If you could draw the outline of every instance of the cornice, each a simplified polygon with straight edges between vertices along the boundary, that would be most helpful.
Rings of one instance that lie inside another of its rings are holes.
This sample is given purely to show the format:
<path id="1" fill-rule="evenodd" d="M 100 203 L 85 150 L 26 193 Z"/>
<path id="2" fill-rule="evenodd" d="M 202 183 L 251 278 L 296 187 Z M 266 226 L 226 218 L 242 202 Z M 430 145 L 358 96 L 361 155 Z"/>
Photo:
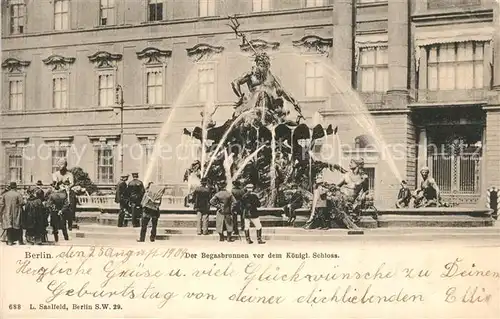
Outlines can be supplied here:
<path id="1" fill-rule="evenodd" d="M 254 39 L 247 42 L 250 42 L 248 43 L 242 44 L 240 45 L 240 49 L 245 52 L 253 51 L 251 47 L 259 51 L 275 50 L 279 49 L 280 43 L 278 42 L 270 42 L 265 40 L 259 39 Z"/>
<path id="2" fill-rule="evenodd" d="M 68 65 L 74 63 L 76 59 L 72 57 L 64 57 L 60 55 L 52 55 L 47 58 L 42 60 L 44 64 L 52 67 L 52 70 L 59 70 L 66 69 Z"/>
<path id="3" fill-rule="evenodd" d="M 7 58 L 1 65 L 3 69 L 7 69 L 9 71 L 7 72 L 12 72 L 16 71 L 21 72 L 21 69 L 29 66 L 31 62 L 29 61 L 25 61 L 19 60 L 15 58 Z"/>
<path id="4" fill-rule="evenodd" d="M 122 58 L 122 54 L 114 54 L 104 51 L 98 51 L 92 55 L 88 56 L 90 62 L 95 63 L 98 68 L 104 68 L 113 67 L 115 62 L 121 60 Z"/>
<path id="5" fill-rule="evenodd" d="M 138 58 L 141 59 L 147 59 L 146 64 L 159 63 L 161 63 L 172 56 L 172 51 L 170 50 L 161 50 L 157 48 L 153 47 L 148 47 L 139 52 L 136 52 Z"/>
<path id="6" fill-rule="evenodd" d="M 224 51 L 224 47 L 220 46 L 213 46 L 209 44 L 204 43 L 200 43 L 191 48 L 187 48 L 186 50 L 189 57 L 195 59 L 193 60 L 198 61 L 204 58 L 208 58 L 213 55 L 222 53 Z"/>

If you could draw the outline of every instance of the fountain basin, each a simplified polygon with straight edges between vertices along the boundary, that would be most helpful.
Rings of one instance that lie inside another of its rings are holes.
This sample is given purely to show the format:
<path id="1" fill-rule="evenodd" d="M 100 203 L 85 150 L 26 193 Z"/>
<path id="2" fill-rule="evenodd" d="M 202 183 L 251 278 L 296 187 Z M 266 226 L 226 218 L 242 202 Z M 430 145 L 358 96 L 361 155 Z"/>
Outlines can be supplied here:
<path id="1" fill-rule="evenodd" d="M 375 220 L 372 216 L 374 211 L 365 211 L 360 222 L 360 226 L 364 228 L 386 228 L 409 227 L 489 227 L 494 225 L 495 219 L 491 216 L 492 210 L 484 208 L 455 208 L 389 209 L 382 209 L 378 210 L 378 216 Z M 169 208 L 161 209 L 161 214 L 159 226 L 164 227 L 196 227 L 196 213 L 190 208 L 180 207 L 178 208 Z M 281 214 L 282 210 L 279 208 L 260 208 L 261 221 L 264 227 L 302 227 L 309 216 L 309 210 L 305 209 L 301 209 L 297 210 L 297 218 L 294 225 L 290 225 L 282 219 Z M 77 213 L 79 223 L 95 223 L 103 225 L 117 225 L 118 209 L 111 208 L 101 212 L 96 209 L 92 211 L 81 211 Z M 215 212 L 213 209 L 210 218 L 210 227 L 215 226 Z"/>

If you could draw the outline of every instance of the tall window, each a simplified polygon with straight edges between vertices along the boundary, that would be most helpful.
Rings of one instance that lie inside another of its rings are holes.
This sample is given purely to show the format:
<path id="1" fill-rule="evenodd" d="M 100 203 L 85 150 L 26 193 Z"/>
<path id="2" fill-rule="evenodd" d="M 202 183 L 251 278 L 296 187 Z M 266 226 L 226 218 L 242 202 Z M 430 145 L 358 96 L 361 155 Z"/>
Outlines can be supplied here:
<path id="1" fill-rule="evenodd" d="M 9 4 L 10 6 L 10 30 L 11 34 L 20 34 L 24 33 L 26 10 L 24 0 L 11 0 Z"/>
<path id="2" fill-rule="evenodd" d="M 67 157 L 67 149 L 65 148 L 61 148 L 57 147 L 59 148 L 53 148 L 51 151 L 51 155 L 52 173 L 53 173 L 59 170 L 59 168 L 58 161 L 61 159 L 66 159 Z"/>
<path id="3" fill-rule="evenodd" d="M 97 150 L 97 180 L 99 183 L 103 183 L 107 184 L 114 183 L 114 164 L 113 147 L 102 147 Z"/>
<path id="4" fill-rule="evenodd" d="M 373 47 L 369 48 L 363 48 L 360 52 L 360 61 L 358 74 L 360 78 L 360 90 L 363 92 L 386 92 L 388 89 L 388 58 L 387 47 Z"/>
<path id="5" fill-rule="evenodd" d="M 98 106 L 112 106 L 114 103 L 114 75 L 109 73 L 104 73 L 99 75 L 98 84 L 99 85 L 98 92 Z"/>
<path id="6" fill-rule="evenodd" d="M 315 7 L 324 6 L 325 4 L 325 0 L 305 0 L 305 6 L 308 7 Z"/>
<path id="7" fill-rule="evenodd" d="M 253 12 L 257 12 L 268 11 L 270 10 L 270 0 L 253 0 Z"/>
<path id="8" fill-rule="evenodd" d="M 215 67 L 213 63 L 200 63 L 198 70 L 198 97 L 200 102 L 214 101 L 215 97 Z"/>
<path id="9" fill-rule="evenodd" d="M 65 30 L 69 29 L 69 0 L 56 0 L 54 3 L 54 29 L 57 30 Z"/>
<path id="10" fill-rule="evenodd" d="M 163 0 L 148 0 L 148 21 L 159 21 L 163 20 Z"/>
<path id="11" fill-rule="evenodd" d="M 215 16 L 215 0 L 199 0 L 199 15 L 200 17 Z"/>
<path id="12" fill-rule="evenodd" d="M 53 78 L 53 108 L 56 109 L 64 109 L 68 107 L 68 99 L 67 82 L 67 78 L 63 76 L 59 77 L 57 77 Z"/>
<path id="13" fill-rule="evenodd" d="M 100 0 L 100 25 L 104 26 L 109 25 L 114 25 L 115 23 L 115 11 L 114 0 Z"/>
<path id="14" fill-rule="evenodd" d="M 466 42 L 460 43 L 443 44 L 438 46 L 428 47 L 428 63 L 427 67 L 428 85 L 428 89 L 433 91 L 442 90 L 450 90 L 471 89 L 484 88 L 483 76 L 484 42 Z"/>
<path id="15" fill-rule="evenodd" d="M 322 65 L 318 62 L 306 62 L 305 82 L 306 96 L 311 97 L 316 97 L 323 96 L 323 82 L 324 82 Z"/>
<path id="16" fill-rule="evenodd" d="M 13 111 L 20 111 L 24 109 L 24 84 L 22 79 L 13 79 L 9 81 L 9 109 Z"/>
<path id="17" fill-rule="evenodd" d="M 14 181 L 18 183 L 22 183 L 23 181 L 23 160 L 22 153 L 21 151 L 17 151 L 8 155 L 8 176 L 10 180 L 10 181 Z"/>
<path id="18" fill-rule="evenodd" d="M 146 92 L 146 104 L 150 105 L 161 104 L 163 103 L 163 76 L 162 67 L 156 68 L 148 68 L 146 75 L 146 87 L 147 85 Z"/>

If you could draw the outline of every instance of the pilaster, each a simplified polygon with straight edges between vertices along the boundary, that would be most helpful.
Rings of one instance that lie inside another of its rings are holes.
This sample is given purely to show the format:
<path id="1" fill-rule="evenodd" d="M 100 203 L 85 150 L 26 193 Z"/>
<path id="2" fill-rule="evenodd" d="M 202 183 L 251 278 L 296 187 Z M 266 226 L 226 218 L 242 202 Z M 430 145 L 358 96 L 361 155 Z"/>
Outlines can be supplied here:
<path id="1" fill-rule="evenodd" d="M 333 34 L 333 50 L 332 61 L 342 77 L 350 86 L 352 82 L 353 56 L 353 26 L 354 22 L 353 20 L 354 0 L 336 0 L 333 11 L 334 19 Z"/>

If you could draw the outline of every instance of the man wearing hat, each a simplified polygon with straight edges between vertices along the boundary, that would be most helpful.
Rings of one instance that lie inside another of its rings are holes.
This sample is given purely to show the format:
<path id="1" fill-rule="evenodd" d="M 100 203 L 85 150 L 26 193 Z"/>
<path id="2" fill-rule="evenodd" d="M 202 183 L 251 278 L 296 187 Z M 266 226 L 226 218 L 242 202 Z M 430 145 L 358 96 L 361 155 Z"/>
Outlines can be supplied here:
<path id="1" fill-rule="evenodd" d="M 231 242 L 235 241 L 232 235 L 233 230 L 232 207 L 236 201 L 234 197 L 226 188 L 226 183 L 224 182 L 220 184 L 220 190 L 214 195 L 210 201 L 211 205 L 217 208 L 216 221 L 216 231 L 219 233 L 220 241 L 224 241 L 225 237 L 223 233 L 225 229 L 227 233 L 227 241 Z"/>
<path id="2" fill-rule="evenodd" d="M 9 190 L 0 196 L 0 210 L 2 217 L 2 227 L 7 234 L 7 245 L 13 245 L 17 240 L 20 245 L 23 244 L 21 219 L 23 208 L 23 204 L 24 200 L 22 196 L 18 191 L 16 182 L 11 182 L 9 186 Z"/>
<path id="3" fill-rule="evenodd" d="M 128 174 L 122 174 L 120 178 L 120 182 L 117 184 L 116 188 L 115 199 L 115 203 L 119 203 L 120 207 L 118 222 L 118 227 L 126 227 L 128 222 L 125 217 L 128 213 L 128 205 L 129 199 L 128 188 L 127 183 L 129 176 Z"/>
<path id="4" fill-rule="evenodd" d="M 260 200 L 254 192 L 254 184 L 248 184 L 245 186 L 246 192 L 243 196 L 241 201 L 245 220 L 244 225 L 244 229 L 246 240 L 248 244 L 252 244 L 253 242 L 250 237 L 250 223 L 252 223 L 256 229 L 257 236 L 257 240 L 260 245 L 265 243 L 262 239 L 262 227 L 258 213 L 258 209 L 261 205 Z"/>
<path id="5" fill-rule="evenodd" d="M 129 197 L 129 203 L 132 214 L 132 223 L 133 227 L 140 227 L 140 217 L 142 214 L 142 209 L 141 202 L 143 198 L 145 192 L 145 188 L 143 182 L 138 178 L 140 174 L 136 173 L 132 173 L 132 180 L 128 184 L 127 189 Z"/>
<path id="6" fill-rule="evenodd" d="M 192 194 L 193 198 L 194 209 L 197 213 L 197 235 L 208 235 L 208 225 L 210 209 L 210 204 L 211 190 L 207 186 L 208 179 L 204 176 L 201 180 L 201 185 L 196 188 Z"/>
<path id="7" fill-rule="evenodd" d="M 298 189 L 296 184 L 292 183 L 290 186 L 290 189 L 285 191 L 285 195 L 287 199 L 287 203 L 283 209 L 284 215 L 288 217 L 288 223 L 293 224 L 296 219 L 296 210 L 302 207 L 303 203 L 303 198 L 302 194 Z"/>
<path id="8" fill-rule="evenodd" d="M 45 199 L 45 192 L 43 189 L 43 182 L 40 180 L 39 179 L 36 183 L 34 191 L 35 192 L 35 196 L 41 200 L 43 202 Z"/>

